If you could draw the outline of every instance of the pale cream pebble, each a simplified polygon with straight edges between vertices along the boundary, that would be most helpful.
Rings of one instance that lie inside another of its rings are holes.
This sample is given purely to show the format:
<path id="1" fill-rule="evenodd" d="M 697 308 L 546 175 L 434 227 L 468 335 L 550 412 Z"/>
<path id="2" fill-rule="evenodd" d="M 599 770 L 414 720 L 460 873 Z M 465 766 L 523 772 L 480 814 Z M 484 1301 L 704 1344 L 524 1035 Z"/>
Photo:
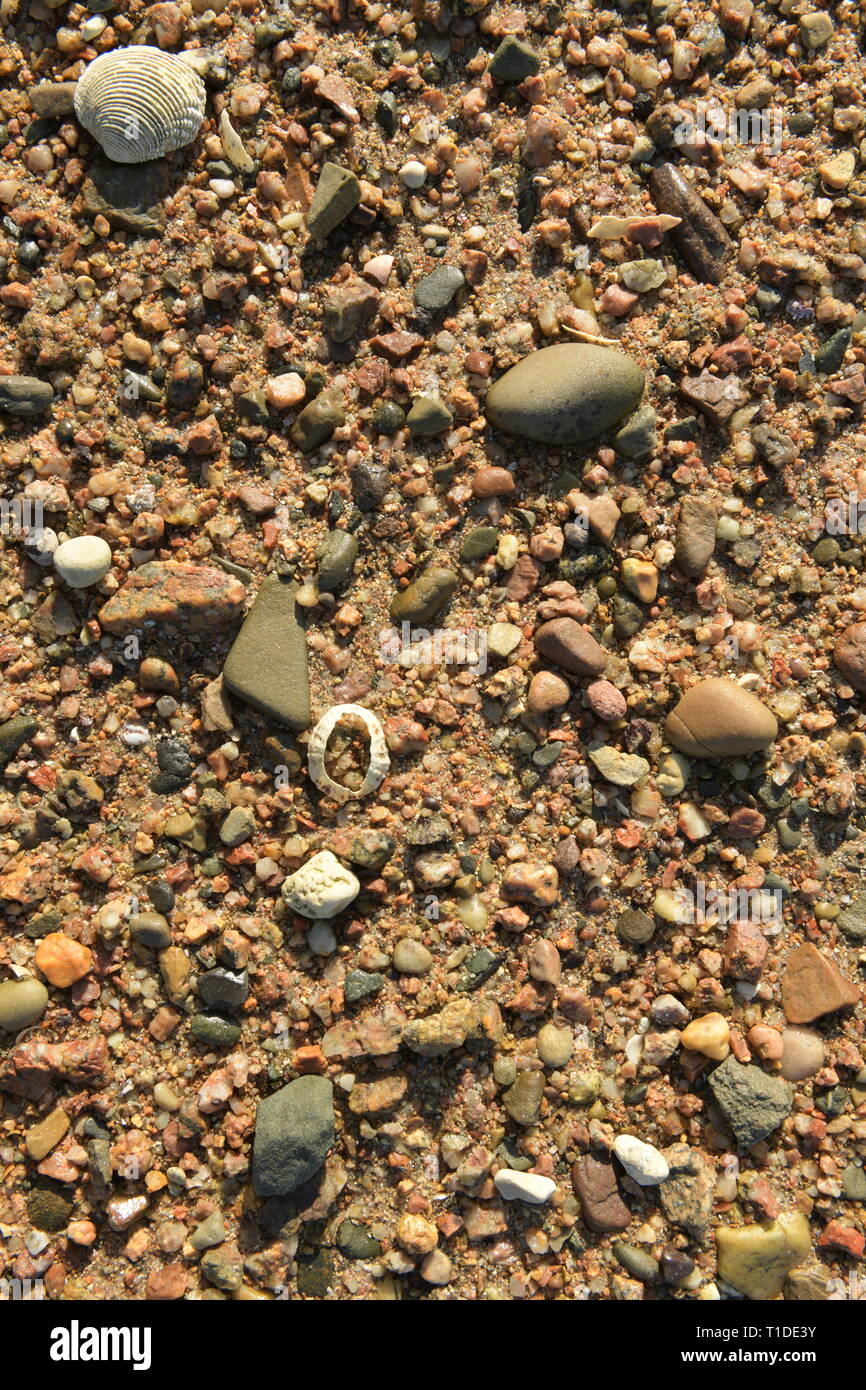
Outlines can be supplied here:
<path id="1" fill-rule="evenodd" d="M 122 341 L 122 349 L 125 357 L 130 360 L 142 364 L 149 363 L 153 355 L 152 347 L 148 341 L 138 337 L 132 331 L 128 331 L 123 334 Z"/>
<path id="2" fill-rule="evenodd" d="M 37 144 L 27 151 L 24 160 L 32 173 L 46 173 L 54 167 L 54 158 L 49 147 L 43 144 Z"/>
<path id="3" fill-rule="evenodd" d="M 394 266 L 394 257 L 389 254 L 381 254 L 371 258 L 363 267 L 363 274 L 365 278 L 384 287 L 390 277 Z"/>
<path id="4" fill-rule="evenodd" d="M 494 1183 L 500 1195 L 507 1201 L 519 1200 L 531 1204 L 538 1205 L 546 1203 L 556 1190 L 556 1184 L 551 1178 L 538 1174 L 506 1169 L 499 1169 L 494 1178 Z"/>
<path id="5" fill-rule="evenodd" d="M 449 1283 L 454 1275 L 451 1261 L 445 1252 L 437 1249 L 429 1253 L 422 1262 L 420 1273 L 425 1282 L 437 1286 L 443 1286 Z"/>
<path id="6" fill-rule="evenodd" d="M 658 1149 L 634 1136 L 628 1135 L 620 1135 L 614 1140 L 613 1151 L 631 1178 L 641 1186 L 652 1186 L 663 1182 L 669 1175 L 669 1165 Z"/>
<path id="7" fill-rule="evenodd" d="M 403 1250 L 412 1255 L 427 1255 L 436 1248 L 438 1241 L 438 1230 L 434 1224 L 422 1216 L 408 1213 L 404 1213 L 400 1218 L 397 1226 L 396 1235 L 397 1242 Z"/>
<path id="8" fill-rule="evenodd" d="M 698 1052 L 715 1060 L 723 1061 L 730 1051 L 730 1029 L 727 1021 L 720 1013 L 712 1012 L 690 1022 L 680 1035 L 680 1043 L 686 1050 Z"/>
<path id="9" fill-rule="evenodd" d="M 266 400 L 276 409 L 280 410 L 292 408 L 305 399 L 306 389 L 303 378 L 297 373 L 289 372 L 268 379 L 265 388 Z"/>
<path id="10" fill-rule="evenodd" d="M 424 165 L 418 160 L 408 160 L 399 170 L 400 181 L 408 188 L 415 189 L 420 188 L 427 180 L 427 171 Z"/>
<path id="11" fill-rule="evenodd" d="M 360 881 L 329 851 L 323 851 L 313 856 L 299 869 L 284 880 L 282 887 L 282 895 L 289 908 L 301 916 L 316 919 L 329 919 L 335 916 L 353 901 L 360 890 Z"/>
<path id="12" fill-rule="evenodd" d="M 496 554 L 496 562 L 503 570 L 510 571 L 516 564 L 519 552 L 519 544 L 516 536 L 510 533 L 505 533 L 500 539 Z"/>

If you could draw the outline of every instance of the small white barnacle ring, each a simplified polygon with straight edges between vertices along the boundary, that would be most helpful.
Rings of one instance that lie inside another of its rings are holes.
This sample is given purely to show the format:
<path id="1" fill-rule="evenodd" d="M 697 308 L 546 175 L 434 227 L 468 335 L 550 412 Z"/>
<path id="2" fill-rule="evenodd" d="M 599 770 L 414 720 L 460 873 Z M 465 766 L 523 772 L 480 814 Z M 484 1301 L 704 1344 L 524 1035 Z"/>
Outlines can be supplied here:
<path id="1" fill-rule="evenodd" d="M 379 720 L 373 713 L 355 704 L 342 704 L 331 707 L 311 731 L 308 743 L 308 772 L 314 784 L 337 800 L 364 798 L 377 789 L 389 771 L 390 761 L 383 729 Z M 336 727 L 342 723 L 363 728 L 369 736 L 369 764 L 360 788 L 352 790 L 334 781 L 325 770 L 325 755 L 328 743 Z"/>

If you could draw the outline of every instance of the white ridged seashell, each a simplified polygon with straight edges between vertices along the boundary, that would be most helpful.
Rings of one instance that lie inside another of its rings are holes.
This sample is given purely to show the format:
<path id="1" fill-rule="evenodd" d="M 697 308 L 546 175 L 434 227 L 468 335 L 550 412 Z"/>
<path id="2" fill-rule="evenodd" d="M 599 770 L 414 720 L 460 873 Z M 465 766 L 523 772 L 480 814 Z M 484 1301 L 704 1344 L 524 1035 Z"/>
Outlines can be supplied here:
<path id="1" fill-rule="evenodd" d="M 77 85 L 74 101 L 76 117 L 113 161 L 128 164 L 155 159 L 190 143 L 198 134 L 204 118 L 206 91 L 199 75 L 178 57 L 148 45 L 133 45 L 126 48 L 109 51 L 95 59 L 86 69 Z"/>

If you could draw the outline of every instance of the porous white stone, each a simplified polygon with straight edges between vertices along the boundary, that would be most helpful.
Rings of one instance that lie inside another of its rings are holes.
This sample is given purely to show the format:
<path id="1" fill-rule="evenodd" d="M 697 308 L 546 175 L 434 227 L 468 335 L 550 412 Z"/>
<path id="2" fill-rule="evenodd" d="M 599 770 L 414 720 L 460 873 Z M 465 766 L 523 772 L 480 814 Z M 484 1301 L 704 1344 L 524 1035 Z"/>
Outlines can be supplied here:
<path id="1" fill-rule="evenodd" d="M 360 890 L 360 881 L 329 851 L 323 851 L 316 854 L 295 872 L 284 880 L 281 891 L 287 906 L 301 916 L 313 919 L 328 919 L 334 917 L 354 900 Z"/>
<path id="2" fill-rule="evenodd" d="M 87 588 L 98 583 L 110 569 L 112 561 L 112 551 L 104 539 L 90 535 L 83 535 L 68 540 L 60 544 L 53 553 L 54 566 L 66 584 L 75 589 Z"/>

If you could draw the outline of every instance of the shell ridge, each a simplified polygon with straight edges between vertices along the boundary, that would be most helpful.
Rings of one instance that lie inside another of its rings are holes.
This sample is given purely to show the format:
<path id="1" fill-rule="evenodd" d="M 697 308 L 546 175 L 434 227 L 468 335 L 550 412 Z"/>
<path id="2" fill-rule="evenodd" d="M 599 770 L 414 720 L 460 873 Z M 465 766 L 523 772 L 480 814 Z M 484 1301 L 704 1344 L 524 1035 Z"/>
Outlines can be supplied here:
<path id="1" fill-rule="evenodd" d="M 132 45 L 102 54 L 88 66 L 78 84 L 75 96 L 75 110 L 80 123 L 98 141 L 108 158 L 118 163 L 137 163 L 160 157 L 189 143 L 196 138 L 204 119 L 206 92 L 200 77 L 192 68 L 177 57 L 147 45 Z"/>

